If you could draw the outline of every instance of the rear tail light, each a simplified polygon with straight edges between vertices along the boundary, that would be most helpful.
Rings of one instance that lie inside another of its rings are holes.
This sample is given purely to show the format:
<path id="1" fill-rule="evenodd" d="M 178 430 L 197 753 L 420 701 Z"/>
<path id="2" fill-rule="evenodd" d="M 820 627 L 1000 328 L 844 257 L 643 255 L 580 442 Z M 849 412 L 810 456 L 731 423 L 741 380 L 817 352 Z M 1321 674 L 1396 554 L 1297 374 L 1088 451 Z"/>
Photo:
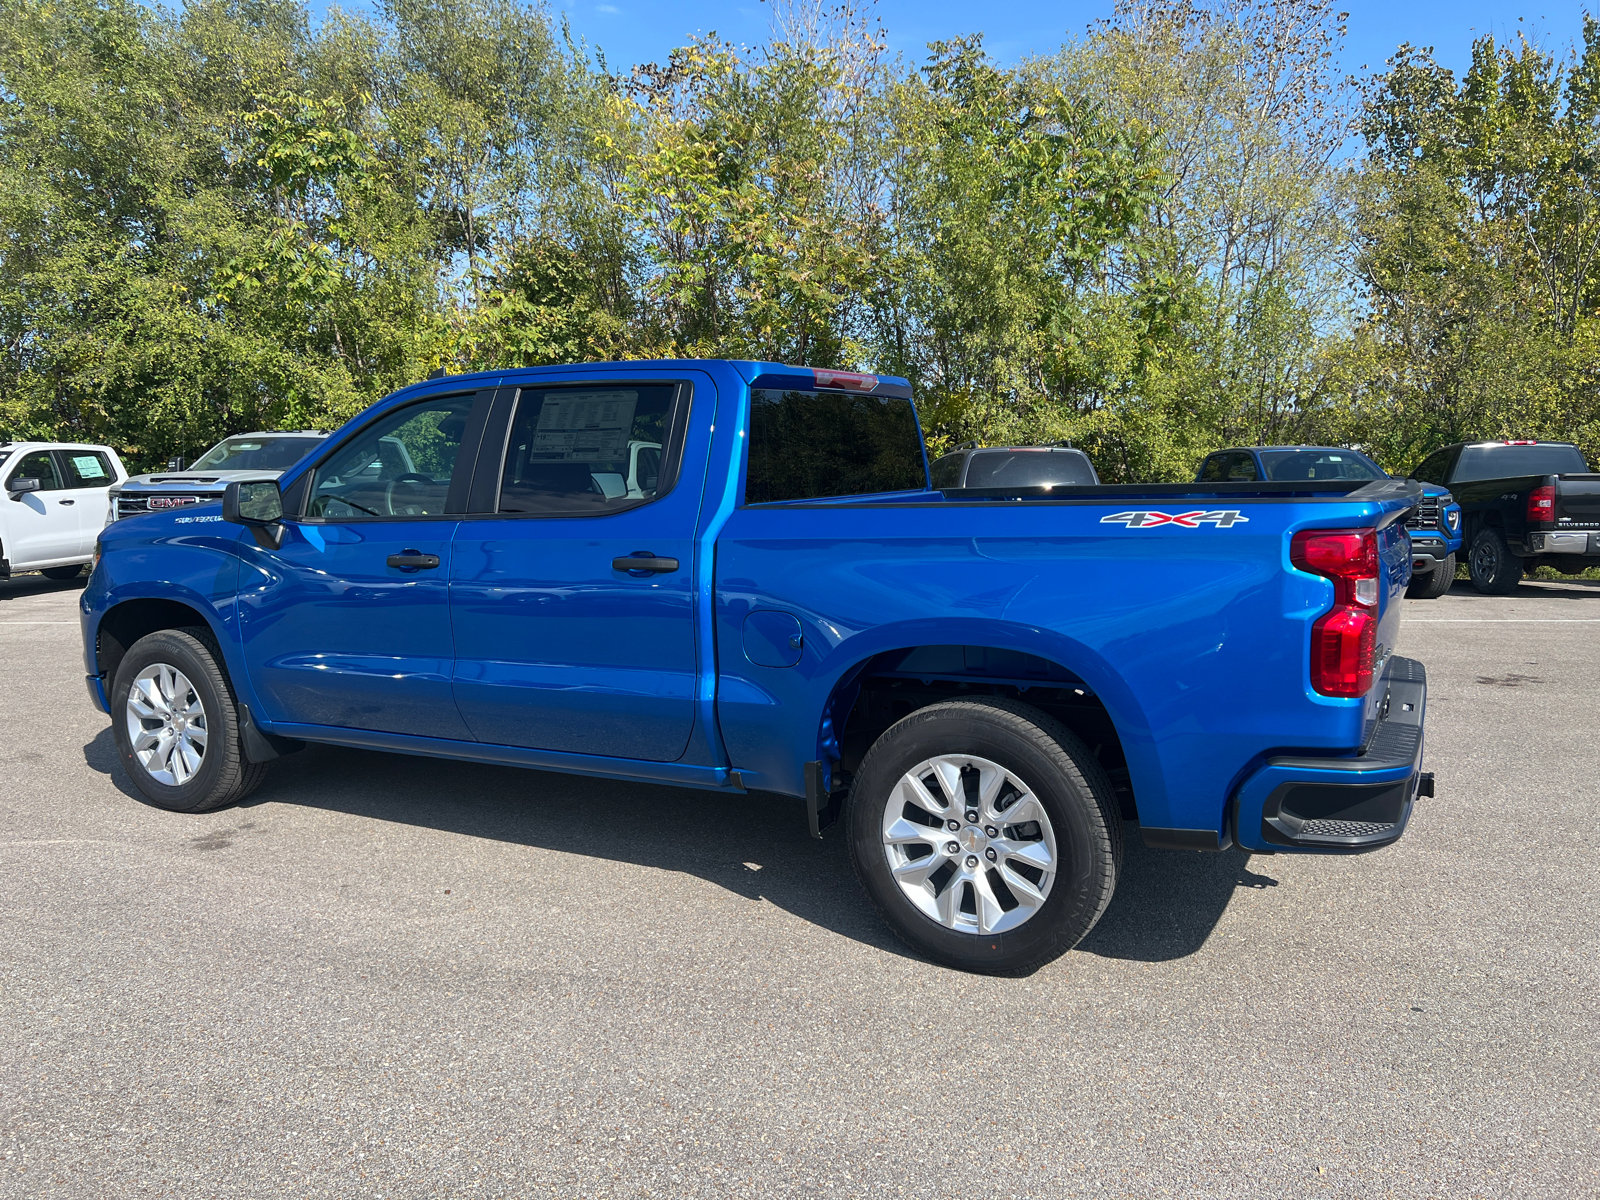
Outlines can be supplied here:
<path id="1" fill-rule="evenodd" d="M 1363 697 L 1372 685 L 1377 619 L 1379 560 L 1375 530 L 1307 530 L 1295 534 L 1291 544 L 1291 561 L 1301 570 L 1331 579 L 1334 586 L 1334 606 L 1312 625 L 1310 676 L 1313 688 L 1320 694 L 1341 697 Z"/>
<path id="2" fill-rule="evenodd" d="M 1531 524 L 1555 524 L 1555 498 L 1556 490 L 1553 485 L 1544 485 L 1535 488 L 1529 493 L 1526 509 L 1526 521 Z"/>
<path id="3" fill-rule="evenodd" d="M 816 369 L 813 372 L 817 388 L 845 390 L 860 392 L 873 392 L 880 382 L 875 375 L 859 373 Z"/>

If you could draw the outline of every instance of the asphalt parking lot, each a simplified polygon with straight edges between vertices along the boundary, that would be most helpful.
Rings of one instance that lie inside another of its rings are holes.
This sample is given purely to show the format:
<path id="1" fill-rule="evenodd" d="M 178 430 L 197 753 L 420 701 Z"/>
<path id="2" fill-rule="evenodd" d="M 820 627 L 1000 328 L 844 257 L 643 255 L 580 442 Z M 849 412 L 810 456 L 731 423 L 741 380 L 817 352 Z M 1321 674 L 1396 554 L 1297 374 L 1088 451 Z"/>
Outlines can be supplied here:
<path id="1" fill-rule="evenodd" d="M 1485 599 L 1462 584 L 1441 601 L 1408 601 L 1400 649 L 1430 668 L 1429 763 L 1439 783 L 1398 846 L 1354 859 L 1146 851 L 1135 839 L 1111 910 L 1083 946 L 1027 979 L 975 978 L 928 966 L 903 952 L 860 899 L 841 842 L 806 838 L 800 802 L 769 796 L 738 798 L 319 747 L 287 760 L 243 807 L 193 818 L 146 807 L 116 768 L 108 721 L 84 697 L 75 604 L 80 586 L 25 576 L 0 584 L 0 1195 L 20 1197 L 870 1196 L 1565 1197 L 1600 1195 L 1600 794 L 1600 583 L 1525 583 L 1513 598 Z"/>

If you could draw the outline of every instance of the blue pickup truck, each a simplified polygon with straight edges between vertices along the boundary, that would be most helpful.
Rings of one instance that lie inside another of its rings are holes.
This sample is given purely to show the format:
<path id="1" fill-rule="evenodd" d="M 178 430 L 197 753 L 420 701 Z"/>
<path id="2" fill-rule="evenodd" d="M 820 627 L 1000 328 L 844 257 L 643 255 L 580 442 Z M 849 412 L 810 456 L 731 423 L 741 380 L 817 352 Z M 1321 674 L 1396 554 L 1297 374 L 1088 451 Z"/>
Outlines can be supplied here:
<path id="1" fill-rule="evenodd" d="M 1356 480 L 933 490 L 910 387 L 901 379 L 754 362 L 657 360 L 439 378 L 398 391 L 351 421 L 280 478 L 230 483 L 221 503 L 129 517 L 107 527 L 81 607 L 88 693 L 111 719 L 122 766 L 151 803 L 184 813 L 218 808 L 247 794 L 275 757 L 314 742 L 721 790 L 761 789 L 803 798 L 813 834 L 839 825 L 868 896 L 902 939 L 937 962 L 983 972 L 1027 971 L 1080 941 L 1112 898 L 1129 817 L 1150 845 L 1183 850 L 1351 853 L 1395 842 L 1432 778 L 1421 771 L 1426 686 L 1422 665 L 1393 653 L 1411 561 L 1403 524 L 1418 500 L 1416 482 Z"/>

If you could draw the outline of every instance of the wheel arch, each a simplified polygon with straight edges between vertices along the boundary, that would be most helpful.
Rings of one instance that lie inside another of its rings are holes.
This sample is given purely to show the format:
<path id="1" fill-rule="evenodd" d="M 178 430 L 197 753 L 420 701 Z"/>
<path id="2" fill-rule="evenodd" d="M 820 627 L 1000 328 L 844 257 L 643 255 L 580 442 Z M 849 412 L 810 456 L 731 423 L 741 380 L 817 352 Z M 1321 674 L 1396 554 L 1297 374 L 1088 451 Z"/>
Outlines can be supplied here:
<path id="1" fill-rule="evenodd" d="M 853 770 L 868 746 L 891 724 L 919 708 L 948 699 L 985 694 L 1007 696 L 1049 714 L 1082 739 L 1111 776 L 1127 817 L 1136 815 L 1140 798 L 1166 795 L 1157 766 L 1145 749 L 1152 743 L 1149 724 L 1127 686 L 1098 653 L 1067 638 L 1037 629 L 984 621 L 966 629 L 876 631 L 872 647 L 856 646 L 857 637 L 838 649 L 854 651 L 834 664 L 816 721 L 814 757 L 830 769 Z"/>
<path id="2" fill-rule="evenodd" d="M 97 667 L 104 673 L 108 687 L 127 652 L 139 639 L 161 630 L 200 627 L 208 628 L 221 644 L 223 638 L 217 622 L 200 607 L 187 601 L 170 597 L 136 597 L 120 601 L 107 608 L 98 621 L 94 641 Z"/>

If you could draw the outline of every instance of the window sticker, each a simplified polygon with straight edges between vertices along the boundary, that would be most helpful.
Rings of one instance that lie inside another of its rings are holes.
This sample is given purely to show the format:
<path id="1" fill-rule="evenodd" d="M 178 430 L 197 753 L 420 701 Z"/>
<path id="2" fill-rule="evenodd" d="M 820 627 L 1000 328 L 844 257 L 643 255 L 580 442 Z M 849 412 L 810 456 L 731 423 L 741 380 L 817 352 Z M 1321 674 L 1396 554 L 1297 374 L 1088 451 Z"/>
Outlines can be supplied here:
<path id="1" fill-rule="evenodd" d="M 638 399 L 637 391 L 567 393 L 551 392 L 546 394 L 529 455 L 530 460 L 551 461 L 584 461 L 617 460 L 625 457 Z"/>
<path id="2" fill-rule="evenodd" d="M 107 474 L 104 467 L 96 456 L 90 455 L 72 456 L 71 460 L 80 477 L 84 479 L 97 479 L 106 478 Z"/>

